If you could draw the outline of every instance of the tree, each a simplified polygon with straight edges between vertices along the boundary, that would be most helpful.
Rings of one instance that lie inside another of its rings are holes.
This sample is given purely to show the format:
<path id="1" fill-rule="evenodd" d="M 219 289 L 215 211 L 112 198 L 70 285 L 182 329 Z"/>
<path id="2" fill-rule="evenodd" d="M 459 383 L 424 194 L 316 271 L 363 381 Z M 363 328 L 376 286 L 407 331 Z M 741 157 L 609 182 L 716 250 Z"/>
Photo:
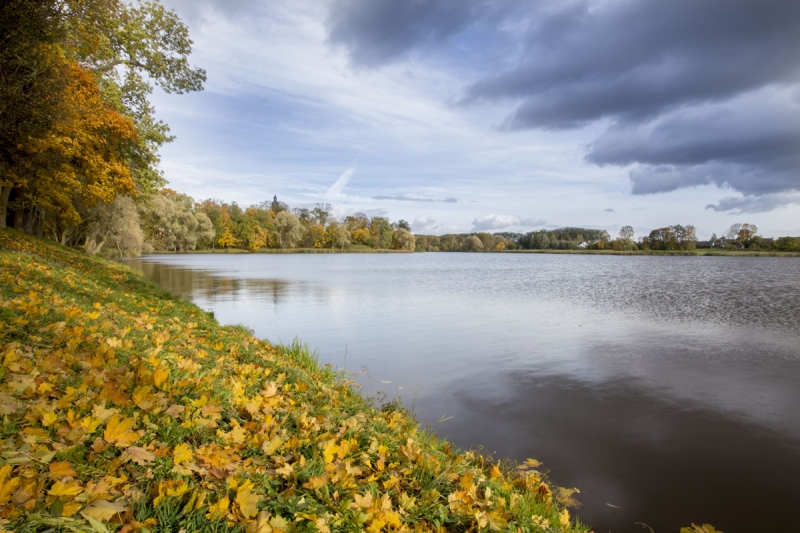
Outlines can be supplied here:
<path id="1" fill-rule="evenodd" d="M 95 206 L 98 202 L 113 203 L 117 194 L 133 194 L 135 187 L 124 153 L 127 145 L 135 142 L 137 134 L 131 122 L 105 103 L 94 79 L 88 71 L 73 63 L 64 65 L 63 72 L 66 82 L 63 96 L 48 129 L 27 141 L 28 156 L 6 170 L 12 181 L 10 196 L 15 209 L 14 226 L 33 234 L 36 224 L 50 214 L 54 224 L 62 226 L 76 226 L 82 222 L 81 211 Z M 26 221 L 23 229 L 23 215 Z M 62 60 L 55 56 L 54 61 Z"/>
<path id="2" fill-rule="evenodd" d="M 410 224 L 406 221 L 402 219 L 398 221 L 397 226 L 399 229 L 403 229 L 410 232 L 411 230 Z"/>
<path id="3" fill-rule="evenodd" d="M 61 37 L 58 12 L 53 2 L 48 0 L 6 0 L 0 10 L 0 227 L 6 227 L 9 200 L 14 189 L 26 183 L 25 176 L 13 171 L 22 162 L 27 161 L 30 155 L 29 139 L 42 137 L 48 131 L 65 95 L 66 80 L 62 73 L 66 62 L 60 57 L 57 45 Z"/>
<path id="4" fill-rule="evenodd" d="M 333 211 L 331 204 L 323 204 L 319 203 L 311 210 L 311 214 L 315 219 L 317 224 L 323 227 L 327 225 L 329 219 Z"/>
<path id="5" fill-rule="evenodd" d="M 351 244 L 350 233 L 346 226 L 335 221 L 333 221 L 327 226 L 325 234 L 325 242 L 332 248 L 338 248 L 343 249 Z"/>
<path id="6" fill-rule="evenodd" d="M 630 239 L 632 240 L 634 236 L 634 230 L 632 226 L 626 225 L 621 228 L 619 233 L 619 237 L 622 239 Z"/>
<path id="7" fill-rule="evenodd" d="M 742 224 L 737 233 L 738 239 L 742 242 L 746 241 L 750 241 L 757 235 L 758 229 L 756 225 L 752 225 L 748 223 Z"/>
<path id="8" fill-rule="evenodd" d="M 730 226 L 726 232 L 725 237 L 730 240 L 735 240 L 739 238 L 739 232 L 742 227 L 742 223 L 735 223 Z"/>
<path id="9" fill-rule="evenodd" d="M 410 251 L 414 251 L 415 247 L 415 239 L 413 235 L 407 230 L 400 227 L 394 234 L 392 248 L 395 249 Z"/>
<path id="10" fill-rule="evenodd" d="M 279 244 L 281 248 L 292 248 L 304 236 L 305 229 L 298 219 L 288 211 L 282 211 L 276 214 L 275 222 L 278 236 Z"/>
<path id="11" fill-rule="evenodd" d="M 100 204 L 91 211 L 84 248 L 88 254 L 98 254 L 106 243 L 116 248 L 119 257 L 137 257 L 141 255 L 144 237 L 140 224 L 139 213 L 133 200 L 126 196 L 117 196 L 112 204 Z"/>
<path id="12" fill-rule="evenodd" d="M 171 140 L 167 125 L 155 119 L 153 107 L 147 99 L 154 83 L 170 94 L 201 90 L 205 72 L 190 67 L 187 60 L 192 44 L 186 27 L 175 14 L 156 2 L 135 3 L 122 0 L 8 0 L 0 13 L 0 218 L 0 225 L 6 225 L 9 208 L 14 212 L 14 224 L 30 232 L 56 217 L 55 225 L 75 224 L 98 202 L 111 203 L 117 193 L 153 192 L 165 182 L 157 169 L 159 146 Z"/>
<path id="13" fill-rule="evenodd" d="M 370 223 L 370 231 L 373 241 L 374 248 L 387 249 L 391 248 L 393 237 L 393 231 L 389 221 L 381 217 L 373 217 Z"/>
<path id="14" fill-rule="evenodd" d="M 476 235 L 471 235 L 464 240 L 463 246 L 463 250 L 472 252 L 475 251 L 482 251 L 484 248 L 482 241 Z"/>
<path id="15" fill-rule="evenodd" d="M 157 250 L 163 250 L 186 251 L 195 249 L 199 240 L 211 240 L 215 235 L 213 227 L 208 216 L 201 212 L 196 212 L 194 201 L 191 197 L 165 188 L 156 196 L 143 205 L 141 210 L 143 228 L 147 245 Z M 223 246 L 235 245 L 238 240 L 234 237 L 229 223 L 227 229 L 234 241 L 229 238 L 225 239 L 226 244 L 219 243 Z"/>

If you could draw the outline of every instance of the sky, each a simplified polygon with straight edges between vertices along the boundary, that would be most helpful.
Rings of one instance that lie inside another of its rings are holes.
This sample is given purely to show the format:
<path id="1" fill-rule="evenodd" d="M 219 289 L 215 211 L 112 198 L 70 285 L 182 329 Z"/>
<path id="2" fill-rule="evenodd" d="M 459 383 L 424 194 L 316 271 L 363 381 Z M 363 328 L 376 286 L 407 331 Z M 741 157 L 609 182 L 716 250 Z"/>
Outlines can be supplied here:
<path id="1" fill-rule="evenodd" d="M 161 0 L 188 24 L 194 45 L 191 63 L 208 71 L 204 92 L 181 95 L 152 94 L 158 117 L 169 124 L 176 140 L 162 149 L 161 167 L 172 188 L 198 199 L 216 198 L 246 206 L 277 197 L 294 208 L 330 202 L 339 217 L 358 212 L 409 222 L 416 233 L 436 234 L 477 231 L 527 231 L 568 226 L 606 229 L 614 236 L 624 224 L 633 226 L 638 237 L 670 224 L 694 225 L 700 238 L 723 233 L 732 223 L 755 223 L 764 237 L 800 235 L 800 11 L 800 2 L 779 0 L 369 0 Z"/>

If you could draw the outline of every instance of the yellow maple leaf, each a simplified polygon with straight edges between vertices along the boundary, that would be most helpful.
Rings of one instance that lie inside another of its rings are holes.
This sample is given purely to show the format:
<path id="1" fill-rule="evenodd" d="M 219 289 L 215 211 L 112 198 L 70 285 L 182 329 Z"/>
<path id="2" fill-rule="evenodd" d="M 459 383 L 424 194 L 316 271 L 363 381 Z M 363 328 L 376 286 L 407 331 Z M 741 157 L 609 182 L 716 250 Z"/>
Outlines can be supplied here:
<path id="1" fill-rule="evenodd" d="M 273 454 L 280 448 L 283 443 L 280 437 L 277 435 L 268 441 L 264 441 L 261 446 L 263 452 L 268 456 Z"/>
<path id="2" fill-rule="evenodd" d="M 4 465 L 0 470 L 0 506 L 4 505 L 10 499 L 11 495 L 20 483 L 22 479 L 18 477 L 7 479 L 12 471 L 12 465 Z"/>
<path id="3" fill-rule="evenodd" d="M 370 508 L 373 502 L 373 497 L 371 493 L 367 493 L 363 496 L 356 494 L 354 496 L 354 501 L 356 506 L 363 508 Z"/>
<path id="4" fill-rule="evenodd" d="M 106 422 L 110 417 L 119 412 L 119 410 L 114 408 L 106 409 L 104 403 L 94 405 L 92 413 L 95 418 L 99 419 L 101 423 Z"/>
<path id="5" fill-rule="evenodd" d="M 335 440 L 331 439 L 326 442 L 323 449 L 323 455 L 325 464 L 331 464 L 335 456 L 338 447 Z"/>
<path id="6" fill-rule="evenodd" d="M 84 315 L 88 318 L 92 320 L 95 320 L 99 318 L 100 317 L 100 313 L 96 311 L 92 311 L 94 312 L 87 313 Z"/>
<path id="7" fill-rule="evenodd" d="M 126 512 L 130 509 L 122 502 L 115 503 L 102 500 L 98 500 L 81 512 L 84 517 L 89 517 L 99 521 L 109 521 L 116 516 Z"/>
<path id="8" fill-rule="evenodd" d="M 205 517 L 211 519 L 217 519 L 225 517 L 227 514 L 230 502 L 227 497 L 223 497 L 218 500 L 215 504 L 209 506 L 209 510 Z"/>
<path id="9" fill-rule="evenodd" d="M 162 366 L 154 371 L 153 376 L 154 383 L 156 387 L 161 388 L 161 386 L 168 378 L 170 373 L 169 368 Z"/>
<path id="10" fill-rule="evenodd" d="M 54 425 L 56 422 L 58 417 L 55 413 L 51 411 L 42 415 L 42 426 L 46 427 Z"/>
<path id="11" fill-rule="evenodd" d="M 61 515 L 63 517 L 71 517 L 85 504 L 82 502 L 78 502 L 74 501 L 63 504 Z"/>
<path id="12" fill-rule="evenodd" d="M 327 476 L 311 476 L 308 482 L 302 485 L 303 487 L 308 489 L 313 490 L 317 489 L 323 486 L 327 483 Z"/>
<path id="13" fill-rule="evenodd" d="M 115 414 L 108 420 L 104 435 L 105 441 L 119 448 L 126 448 L 135 443 L 139 438 L 139 434 L 131 430 L 135 421 L 134 419 L 121 417 Z"/>
<path id="14" fill-rule="evenodd" d="M 193 456 L 193 452 L 190 446 L 186 443 L 182 443 L 175 447 L 173 451 L 173 456 L 175 464 L 180 464 L 187 461 L 191 460 Z"/>
<path id="15" fill-rule="evenodd" d="M 253 484 L 251 480 L 246 480 L 237 490 L 236 501 L 243 516 L 248 519 L 254 517 L 258 512 L 257 504 L 259 500 L 259 496 L 252 492 Z"/>
<path id="16" fill-rule="evenodd" d="M 77 481 L 71 481 L 65 484 L 61 480 L 57 480 L 48 492 L 49 495 L 56 496 L 73 497 L 83 492 L 83 488 L 79 485 Z"/>

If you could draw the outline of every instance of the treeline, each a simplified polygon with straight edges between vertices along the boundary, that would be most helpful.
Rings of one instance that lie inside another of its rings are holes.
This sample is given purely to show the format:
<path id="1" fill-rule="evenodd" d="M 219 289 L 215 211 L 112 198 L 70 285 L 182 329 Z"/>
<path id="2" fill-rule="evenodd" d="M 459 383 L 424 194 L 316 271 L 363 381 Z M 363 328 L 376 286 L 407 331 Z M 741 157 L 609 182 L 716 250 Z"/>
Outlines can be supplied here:
<path id="1" fill-rule="evenodd" d="M 361 212 L 339 219 L 334 218 L 331 204 L 318 204 L 313 208 L 290 208 L 275 197 L 272 202 L 264 202 L 243 208 L 236 204 L 212 199 L 196 202 L 190 197 L 170 189 L 163 189 L 155 195 L 135 202 L 130 197 L 120 196 L 109 206 L 102 210 L 102 216 L 88 228 L 84 246 L 88 253 L 98 253 L 105 245 L 112 254 L 124 257 L 132 257 L 156 251 L 174 251 L 181 252 L 195 250 L 237 248 L 257 251 L 261 249 L 320 248 L 345 249 L 364 248 L 415 251 L 415 240 L 406 221 L 393 222 L 381 217 L 369 217 Z M 76 246 L 81 244 L 77 237 L 75 241 L 63 243 Z"/>
<path id="2" fill-rule="evenodd" d="M 800 251 L 800 238 L 786 237 L 775 239 L 760 237 L 756 225 L 736 223 L 729 227 L 722 238 L 712 234 L 711 241 L 698 241 L 694 225 L 675 225 L 654 229 L 647 235 L 635 240 L 635 232 L 631 226 L 623 226 L 614 238 L 605 230 L 571 227 L 522 233 L 505 232 L 492 234 L 484 232 L 463 234 L 449 234 L 440 236 L 416 235 L 416 251 L 491 251 L 514 250 L 612 250 L 616 251 L 659 250 L 667 251 L 692 250 L 698 247 L 731 250 L 740 249 L 778 251 Z"/>

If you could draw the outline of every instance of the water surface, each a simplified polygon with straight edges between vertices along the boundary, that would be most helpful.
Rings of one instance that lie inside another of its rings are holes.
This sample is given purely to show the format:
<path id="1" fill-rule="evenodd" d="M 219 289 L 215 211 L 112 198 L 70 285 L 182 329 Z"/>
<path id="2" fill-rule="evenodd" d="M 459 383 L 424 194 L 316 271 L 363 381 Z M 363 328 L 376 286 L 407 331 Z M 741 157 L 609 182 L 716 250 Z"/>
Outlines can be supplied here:
<path id="1" fill-rule="evenodd" d="M 431 253 L 425 254 L 215 255 L 152 256 L 127 263 L 169 290 L 213 311 L 221 323 L 246 324 L 260 337 L 287 343 L 297 336 L 320 353 L 321 360 L 357 372 L 365 393 L 399 397 L 424 423 L 463 448 L 482 447 L 501 457 L 542 460 L 557 484 L 581 489 L 579 516 L 599 532 L 647 531 L 634 522 L 645 523 L 659 532 L 675 532 L 692 522 L 711 523 L 727 533 L 759 531 L 800 532 L 800 499 L 797 488 L 800 467 L 800 260 L 789 258 L 684 257 Z"/>

